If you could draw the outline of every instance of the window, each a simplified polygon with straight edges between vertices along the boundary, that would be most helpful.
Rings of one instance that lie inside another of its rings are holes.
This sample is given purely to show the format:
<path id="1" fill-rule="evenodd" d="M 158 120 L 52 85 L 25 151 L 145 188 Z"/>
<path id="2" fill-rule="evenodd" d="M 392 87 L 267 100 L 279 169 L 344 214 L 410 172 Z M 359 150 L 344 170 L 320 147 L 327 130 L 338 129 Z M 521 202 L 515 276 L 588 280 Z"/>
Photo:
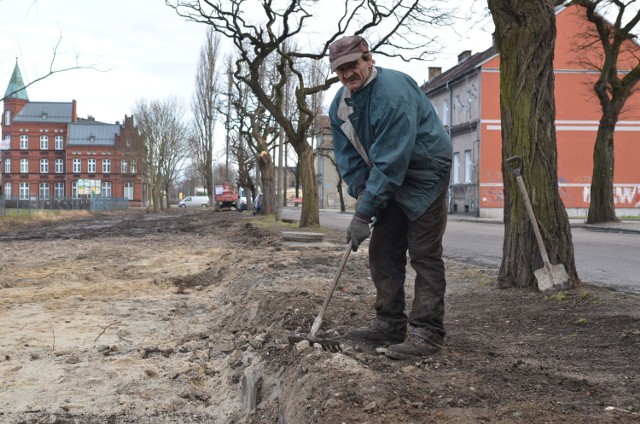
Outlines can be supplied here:
<path id="1" fill-rule="evenodd" d="M 121 165 L 121 173 L 126 174 L 128 171 L 128 164 L 126 160 L 122 160 Z"/>
<path id="2" fill-rule="evenodd" d="M 447 126 L 450 124 L 449 119 L 449 101 L 447 100 L 446 99 L 443 103 L 443 112 L 442 121 L 443 125 Z"/>
<path id="3" fill-rule="evenodd" d="M 134 174 L 137 172 L 137 164 L 135 160 L 134 159 L 131 163 L 131 173 Z"/>
<path id="4" fill-rule="evenodd" d="M 54 199 L 59 200 L 60 200 L 64 199 L 64 195 L 65 187 L 64 183 L 60 182 L 58 182 L 54 184 Z"/>
<path id="5" fill-rule="evenodd" d="M 96 171 L 96 159 L 88 159 L 88 173 L 95 173 Z"/>
<path id="6" fill-rule="evenodd" d="M 465 183 L 471 183 L 472 181 L 471 168 L 472 170 L 472 157 L 471 150 L 465 150 Z"/>
<path id="7" fill-rule="evenodd" d="M 81 159 L 73 159 L 73 173 L 80 173 L 81 171 Z"/>
<path id="8" fill-rule="evenodd" d="M 40 172 L 41 174 L 45 174 L 49 172 L 49 163 L 47 159 L 41 159 L 40 162 Z"/>
<path id="9" fill-rule="evenodd" d="M 49 183 L 40 183 L 39 190 L 40 201 L 41 200 L 50 200 Z"/>
<path id="10" fill-rule="evenodd" d="M 460 169 L 460 154 L 457 152 L 453 154 L 453 184 L 457 184 L 460 183 L 460 178 L 459 173 Z"/>
<path id="11" fill-rule="evenodd" d="M 11 171 L 11 159 L 5 159 L 4 168 L 4 172 L 6 173 L 10 173 Z"/>
<path id="12" fill-rule="evenodd" d="M 28 173 L 29 171 L 29 163 L 28 159 L 21 159 L 20 162 L 20 172 L 23 173 Z"/>
<path id="13" fill-rule="evenodd" d="M 11 197 L 11 183 L 5 183 L 4 186 L 4 195 L 5 199 L 10 199 Z"/>
<path id="14" fill-rule="evenodd" d="M 112 197 L 112 187 L 111 182 L 102 182 L 101 192 L 101 196 L 104 197 Z"/>
<path id="15" fill-rule="evenodd" d="M 103 159 L 102 164 L 102 173 L 107 174 L 111 173 L 111 160 L 109 159 Z M 107 196 L 110 197 L 112 196 Z"/>
<path id="16" fill-rule="evenodd" d="M 48 145 L 49 139 L 47 135 L 43 135 L 41 136 L 40 137 L 40 149 L 42 150 L 46 150 L 48 149 Z"/>
<path id="17" fill-rule="evenodd" d="M 74 199 L 78 197 L 77 190 L 77 182 L 72 182 L 72 198 L 74 198 Z"/>
<path id="18" fill-rule="evenodd" d="M 11 116 L 10 111 L 6 110 L 4 115 L 5 121 L 5 126 L 9 126 L 10 124 L 10 120 Z"/>
<path id="19" fill-rule="evenodd" d="M 11 139 L 10 135 L 5 135 L 2 144 L 2 146 L 0 146 L 0 149 L 5 150 L 7 150 L 11 148 Z"/>
<path id="20" fill-rule="evenodd" d="M 63 159 L 56 159 L 55 162 L 55 172 L 56 174 L 60 174 L 64 172 L 64 163 Z"/>
<path id="21" fill-rule="evenodd" d="M 55 146 L 55 150 L 63 150 L 64 146 L 64 142 L 63 137 L 64 136 L 58 135 L 56 136 L 55 137 L 55 142 L 54 140 Z"/>
<path id="22" fill-rule="evenodd" d="M 29 183 L 20 183 L 19 188 L 19 199 L 22 200 L 28 200 L 29 198 Z"/>
<path id="23" fill-rule="evenodd" d="M 27 148 L 28 150 L 28 135 L 20 135 L 20 149 L 26 150 Z"/>
<path id="24" fill-rule="evenodd" d="M 124 185 L 124 197 L 130 200 L 133 200 L 134 196 L 134 190 L 133 183 L 129 182 L 125 182 Z"/>

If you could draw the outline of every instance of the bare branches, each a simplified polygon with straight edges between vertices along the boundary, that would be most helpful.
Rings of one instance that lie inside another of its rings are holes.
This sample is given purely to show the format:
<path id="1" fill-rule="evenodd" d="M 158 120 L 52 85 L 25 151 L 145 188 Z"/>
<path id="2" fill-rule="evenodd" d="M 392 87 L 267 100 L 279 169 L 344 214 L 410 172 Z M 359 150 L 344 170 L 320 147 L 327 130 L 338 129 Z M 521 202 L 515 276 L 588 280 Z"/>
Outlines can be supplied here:
<path id="1" fill-rule="evenodd" d="M 78 61 L 78 57 L 76 54 L 75 65 L 58 68 L 55 67 L 59 49 L 62 42 L 62 35 L 60 35 L 53 48 L 52 54 L 47 73 L 34 79 L 23 86 L 11 92 L 5 93 L 5 97 L 0 98 L 2 102 L 5 98 L 9 98 L 19 92 L 31 86 L 56 74 L 62 73 L 74 70 L 92 70 L 100 72 L 108 72 L 111 68 L 103 69 L 99 68 L 97 64 L 89 65 L 80 65 Z"/>
<path id="2" fill-rule="evenodd" d="M 202 48 L 196 76 L 195 93 L 191 106 L 194 117 L 194 128 L 195 134 L 190 139 L 190 147 L 195 160 L 195 166 L 203 181 L 212 205 L 214 200 L 214 181 L 212 168 L 214 147 L 214 131 L 220 104 L 219 95 L 220 89 L 218 81 L 219 77 L 220 34 L 216 34 L 210 27 L 206 37 L 206 41 Z M 228 179 L 228 157 L 225 167 L 225 179 Z"/>
<path id="3" fill-rule="evenodd" d="M 218 33 L 228 38 L 235 47 L 236 60 L 233 75 L 237 81 L 249 88 L 263 111 L 267 112 L 280 126 L 288 143 L 292 146 L 302 164 L 304 199 L 317 199 L 317 185 L 313 168 L 313 155 L 309 140 L 309 130 L 318 111 L 313 99 L 339 80 L 328 73 L 327 58 L 329 45 L 343 35 L 361 34 L 368 38 L 372 51 L 390 57 L 399 57 L 405 60 L 422 59 L 434 52 L 434 37 L 430 36 L 433 27 L 447 24 L 451 16 L 447 1 L 443 0 L 362 0 L 337 2 L 333 0 L 224 0 L 165 0 L 165 4 L 175 10 L 178 15 L 188 20 L 209 25 Z M 300 226 L 316 225 L 320 222 L 316 203 L 310 200 L 303 204 Z M 272 73 L 269 86 L 264 84 L 265 69 Z M 313 79 L 309 78 L 309 72 L 315 65 L 317 71 Z M 296 100 L 291 109 L 283 106 L 292 100 Z"/>
<path id="4" fill-rule="evenodd" d="M 151 203 L 154 209 L 164 208 L 163 200 L 168 196 L 170 187 L 176 179 L 184 163 L 188 150 L 186 142 L 190 135 L 188 127 L 184 121 L 184 108 L 181 102 L 175 97 L 148 102 L 143 99 L 139 100 L 134 109 L 134 115 L 136 119 L 137 137 L 136 144 L 137 150 L 142 158 L 141 170 L 150 188 Z"/>

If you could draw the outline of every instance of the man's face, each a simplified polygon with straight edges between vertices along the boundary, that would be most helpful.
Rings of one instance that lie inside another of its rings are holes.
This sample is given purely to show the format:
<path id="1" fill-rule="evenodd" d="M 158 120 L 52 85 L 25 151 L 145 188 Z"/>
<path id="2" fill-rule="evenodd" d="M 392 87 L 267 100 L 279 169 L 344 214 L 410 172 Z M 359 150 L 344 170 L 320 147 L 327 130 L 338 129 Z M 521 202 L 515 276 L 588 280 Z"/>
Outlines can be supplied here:
<path id="1" fill-rule="evenodd" d="M 354 92 L 362 88 L 370 76 L 372 71 L 373 64 L 372 60 L 365 60 L 361 58 L 356 61 L 346 63 L 338 67 L 335 71 L 342 84 Z"/>

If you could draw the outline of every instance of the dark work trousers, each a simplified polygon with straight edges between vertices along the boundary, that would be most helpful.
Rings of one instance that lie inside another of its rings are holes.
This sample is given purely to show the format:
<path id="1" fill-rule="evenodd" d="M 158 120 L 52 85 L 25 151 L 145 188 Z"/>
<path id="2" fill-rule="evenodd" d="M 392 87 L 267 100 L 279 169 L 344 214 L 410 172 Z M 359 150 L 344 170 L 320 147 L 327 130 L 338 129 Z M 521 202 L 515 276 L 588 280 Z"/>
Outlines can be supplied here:
<path id="1" fill-rule="evenodd" d="M 376 318 L 398 330 L 406 330 L 407 323 L 418 330 L 422 335 L 438 344 L 444 343 L 445 329 L 443 324 L 444 312 L 444 298 L 446 287 L 442 240 L 447 221 L 446 188 L 424 214 L 412 223 L 396 203 L 389 202 L 388 207 L 384 209 L 373 229 L 369 247 L 369 256 L 371 275 L 377 290 L 376 309 Z M 408 317 L 405 313 L 405 278 L 408 249 L 410 262 L 416 273 L 414 301 Z"/>

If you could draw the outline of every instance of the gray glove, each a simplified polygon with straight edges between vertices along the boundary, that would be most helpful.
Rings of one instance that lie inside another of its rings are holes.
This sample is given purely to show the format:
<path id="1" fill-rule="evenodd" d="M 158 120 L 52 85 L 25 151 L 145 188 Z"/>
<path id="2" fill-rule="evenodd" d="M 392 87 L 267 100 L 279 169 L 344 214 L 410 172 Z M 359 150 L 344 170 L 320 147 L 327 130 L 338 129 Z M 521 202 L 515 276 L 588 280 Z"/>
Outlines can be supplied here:
<path id="1" fill-rule="evenodd" d="M 347 230 L 347 234 L 346 241 L 352 243 L 352 249 L 354 252 L 358 250 L 359 245 L 371 235 L 370 227 L 369 226 L 371 220 L 364 217 L 356 213 L 353 217 L 349 226 Z"/>

